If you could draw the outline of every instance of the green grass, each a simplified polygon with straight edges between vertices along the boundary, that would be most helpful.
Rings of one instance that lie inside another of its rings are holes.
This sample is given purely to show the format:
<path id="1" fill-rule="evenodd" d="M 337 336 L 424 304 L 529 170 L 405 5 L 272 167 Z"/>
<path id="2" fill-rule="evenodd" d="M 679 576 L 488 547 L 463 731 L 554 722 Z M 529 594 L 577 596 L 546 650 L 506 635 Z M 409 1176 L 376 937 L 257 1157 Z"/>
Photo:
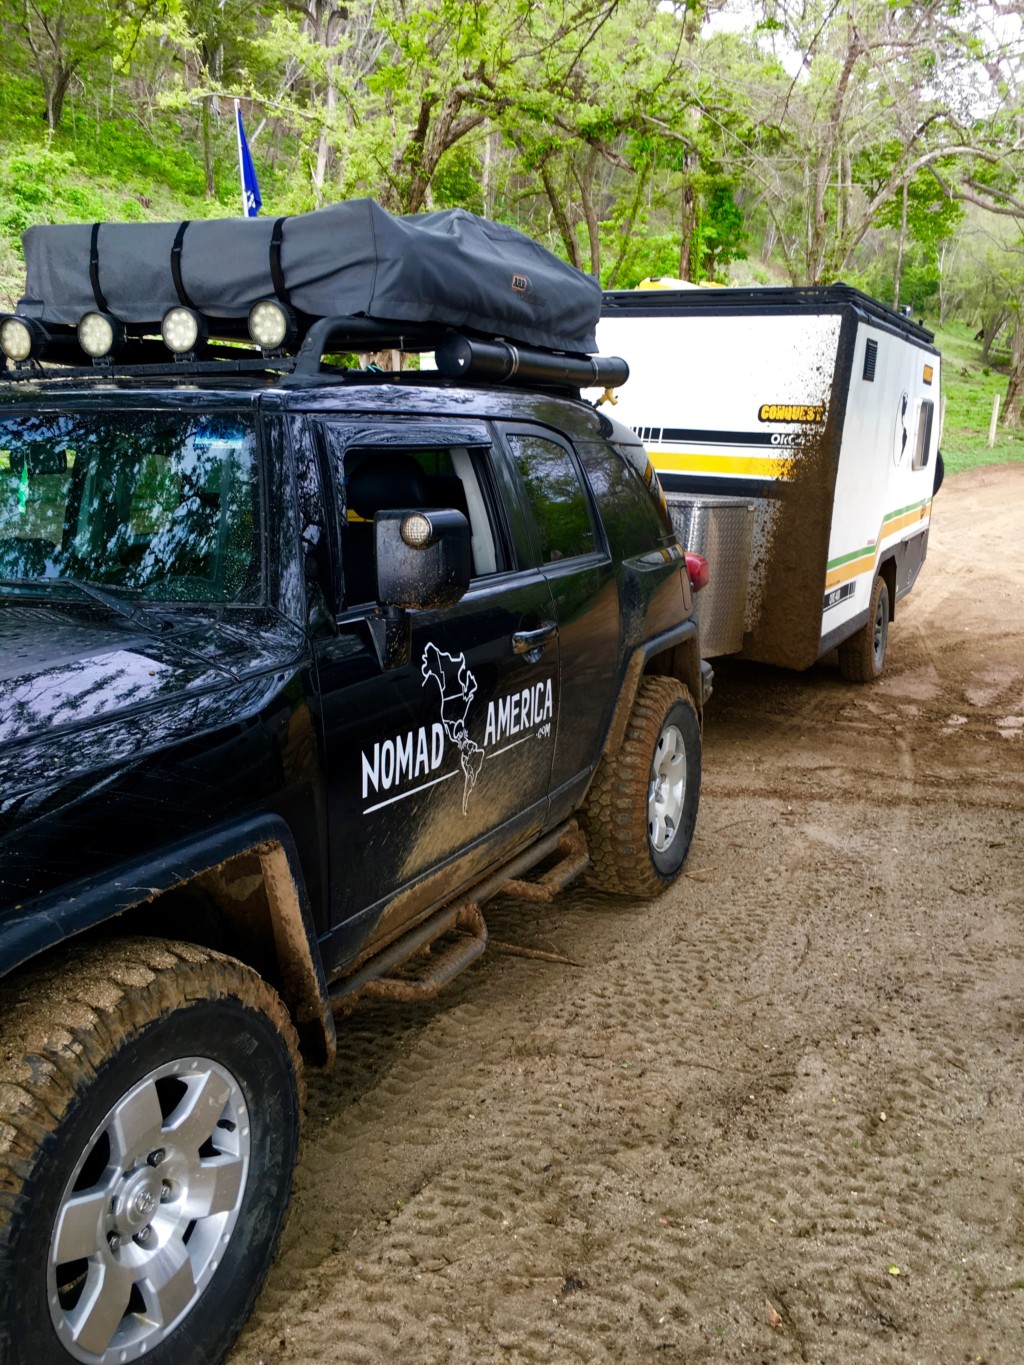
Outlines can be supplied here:
<path id="1" fill-rule="evenodd" d="M 955 473 L 978 466 L 1024 460 L 1024 429 L 1009 429 L 1002 425 L 1002 411 L 1009 375 L 1009 357 L 1006 351 L 993 348 L 987 365 L 982 358 L 982 344 L 974 340 L 975 328 L 966 324 L 952 322 L 936 330 L 936 344 L 942 355 L 942 387 L 946 406 L 941 445 L 947 473 Z M 994 394 L 1000 396 L 1000 418 L 994 446 L 989 448 L 988 437 Z"/>

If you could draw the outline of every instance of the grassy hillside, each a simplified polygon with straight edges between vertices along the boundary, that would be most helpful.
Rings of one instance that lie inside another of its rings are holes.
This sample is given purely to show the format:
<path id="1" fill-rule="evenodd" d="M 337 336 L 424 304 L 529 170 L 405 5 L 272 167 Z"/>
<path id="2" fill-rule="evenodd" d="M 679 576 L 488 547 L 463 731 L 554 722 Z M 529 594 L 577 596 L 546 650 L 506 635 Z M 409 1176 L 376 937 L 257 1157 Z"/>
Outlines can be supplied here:
<path id="1" fill-rule="evenodd" d="M 974 327 L 960 323 L 950 323 L 936 330 L 936 343 L 943 356 L 942 381 L 946 407 L 941 445 L 947 472 L 953 473 L 982 464 L 999 464 L 1024 459 L 1024 430 L 1009 430 L 1001 425 L 997 429 L 995 445 L 989 449 L 988 436 L 994 395 L 999 393 L 1001 408 L 1006 393 L 1009 371 L 1009 355 L 993 348 L 988 364 L 983 363 L 981 343 L 974 340 Z"/>
<path id="2" fill-rule="evenodd" d="M 58 138 L 48 147 L 24 146 L 0 152 L 0 305 L 12 307 L 23 291 L 24 275 L 21 235 L 27 227 L 39 223 L 86 222 L 107 220 L 136 221 L 203 217 L 229 211 L 204 199 L 201 166 L 184 164 L 172 179 L 149 173 L 144 160 L 135 161 L 124 144 L 106 160 L 103 172 L 83 164 L 81 144 L 72 149 Z"/>
<path id="3" fill-rule="evenodd" d="M 125 109 L 96 110 L 91 116 L 80 102 L 69 102 L 63 125 L 51 136 L 40 130 L 39 95 L 34 82 L 13 75 L 0 82 L 0 307 L 12 307 L 23 292 L 24 270 L 20 235 L 32 224 L 65 222 L 174 220 L 236 215 L 240 209 L 234 125 L 230 104 L 223 101 L 212 139 L 216 196 L 206 198 L 202 148 L 180 116 L 170 109 L 152 108 L 145 123 Z M 280 158 L 263 156 L 260 165 L 260 182 L 267 207 L 287 212 L 288 147 Z"/>

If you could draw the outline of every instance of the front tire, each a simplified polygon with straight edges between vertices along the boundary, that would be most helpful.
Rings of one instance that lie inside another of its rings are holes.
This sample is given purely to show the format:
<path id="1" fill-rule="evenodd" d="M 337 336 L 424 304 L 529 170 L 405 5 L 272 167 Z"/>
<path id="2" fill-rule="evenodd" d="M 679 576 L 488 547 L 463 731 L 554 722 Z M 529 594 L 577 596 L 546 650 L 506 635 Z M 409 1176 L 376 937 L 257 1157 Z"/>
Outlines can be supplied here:
<path id="1" fill-rule="evenodd" d="M 298 1144 L 302 1097 L 295 1034 L 281 1000 L 257 974 L 233 959 L 187 944 L 146 939 L 98 945 L 5 984 L 0 996 L 0 1357 L 4 1365 L 114 1365 L 143 1359 L 156 1365 L 213 1365 L 222 1359 L 247 1317 L 270 1264 L 285 1216 Z"/>
<path id="2" fill-rule="evenodd" d="M 652 675 L 641 680 L 621 749 L 602 759 L 582 813 L 591 860 L 587 881 L 600 889 L 649 900 L 661 894 L 679 875 L 692 839 L 698 810 L 701 778 L 701 735 L 696 709 L 689 691 L 673 678 Z"/>
<path id="3" fill-rule="evenodd" d="M 869 607 L 869 615 L 866 624 L 840 646 L 838 653 L 840 673 L 845 680 L 860 683 L 871 682 L 878 678 L 884 670 L 889 624 L 889 590 L 883 577 L 879 574 L 874 581 Z"/>

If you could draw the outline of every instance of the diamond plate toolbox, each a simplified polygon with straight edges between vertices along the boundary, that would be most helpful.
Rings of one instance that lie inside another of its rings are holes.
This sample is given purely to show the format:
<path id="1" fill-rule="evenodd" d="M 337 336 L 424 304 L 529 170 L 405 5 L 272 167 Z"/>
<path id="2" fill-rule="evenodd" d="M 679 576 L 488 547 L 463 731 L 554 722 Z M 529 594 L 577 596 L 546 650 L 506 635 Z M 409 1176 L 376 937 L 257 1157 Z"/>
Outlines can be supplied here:
<path id="1" fill-rule="evenodd" d="M 702 656 L 710 658 L 737 652 L 742 649 L 750 579 L 755 507 L 751 500 L 724 496 L 696 496 L 668 493 L 667 500 L 674 527 L 685 550 L 703 554 L 710 565 L 710 582 L 695 598 Z"/>

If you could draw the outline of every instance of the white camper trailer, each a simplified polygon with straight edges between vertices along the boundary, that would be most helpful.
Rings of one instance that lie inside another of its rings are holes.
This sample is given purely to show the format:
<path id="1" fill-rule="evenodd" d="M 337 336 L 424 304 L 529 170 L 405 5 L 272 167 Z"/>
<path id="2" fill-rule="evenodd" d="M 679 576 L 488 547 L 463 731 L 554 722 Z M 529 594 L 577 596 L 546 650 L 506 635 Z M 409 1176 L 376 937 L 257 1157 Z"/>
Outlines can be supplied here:
<path id="1" fill-rule="evenodd" d="M 703 651 L 708 658 L 730 653 L 791 668 L 804 669 L 837 645 L 843 676 L 865 682 L 882 672 L 888 631 L 897 603 L 911 590 L 925 557 L 933 494 L 942 478 L 938 448 L 940 360 L 929 331 L 854 289 L 838 284 L 826 287 L 607 292 L 598 333 L 600 351 L 624 357 L 632 373 L 613 414 L 639 434 L 655 467 L 685 549 L 704 553 L 710 561 L 711 581 L 698 598 Z"/>

